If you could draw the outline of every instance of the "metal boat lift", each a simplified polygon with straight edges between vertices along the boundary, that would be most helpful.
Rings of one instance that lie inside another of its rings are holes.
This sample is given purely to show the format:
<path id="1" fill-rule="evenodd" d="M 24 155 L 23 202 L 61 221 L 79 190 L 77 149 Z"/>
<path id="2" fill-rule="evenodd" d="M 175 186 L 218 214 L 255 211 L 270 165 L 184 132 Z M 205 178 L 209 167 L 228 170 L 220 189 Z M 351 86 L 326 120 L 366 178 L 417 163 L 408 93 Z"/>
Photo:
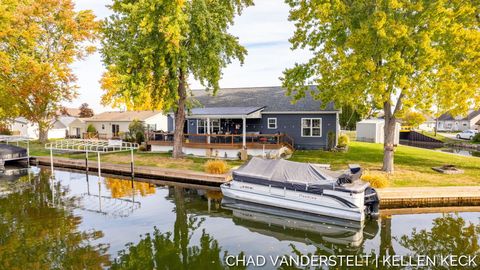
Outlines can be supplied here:
<path id="1" fill-rule="evenodd" d="M 61 140 L 50 143 L 45 144 L 45 149 L 50 150 L 50 162 L 51 166 L 52 176 L 53 178 L 53 170 L 54 166 L 53 157 L 53 151 L 67 152 L 74 153 L 85 152 L 85 163 L 87 173 L 88 171 L 88 165 L 89 153 L 97 153 L 98 171 L 98 176 L 101 177 L 101 154 L 121 152 L 126 152 L 130 151 L 131 155 L 131 176 L 134 177 L 134 150 L 137 150 L 139 145 L 136 143 L 124 142 L 120 140 L 96 140 L 74 139 L 67 139 L 65 140 Z"/>
<path id="2" fill-rule="evenodd" d="M 0 149 L 0 171 L 2 171 L 6 161 L 10 161 L 27 160 L 28 167 L 29 165 L 30 156 L 29 145 L 30 138 L 24 136 L 10 135 L 0 135 L 0 143 L 7 145 L 4 150 Z M 24 148 L 19 148 L 19 143 L 26 143 L 27 147 L 26 148 L 26 153 Z"/>

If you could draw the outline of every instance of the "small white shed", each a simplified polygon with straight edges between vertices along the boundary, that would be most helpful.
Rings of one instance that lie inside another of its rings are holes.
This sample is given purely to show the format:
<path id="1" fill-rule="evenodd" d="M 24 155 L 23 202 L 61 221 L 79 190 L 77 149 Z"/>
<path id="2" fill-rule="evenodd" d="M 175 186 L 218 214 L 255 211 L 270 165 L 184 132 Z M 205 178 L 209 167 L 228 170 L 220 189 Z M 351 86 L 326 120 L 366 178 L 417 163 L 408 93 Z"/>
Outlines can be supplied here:
<path id="1" fill-rule="evenodd" d="M 385 123 L 383 119 L 369 119 L 360 121 L 356 125 L 356 141 L 368 142 L 379 143 L 384 143 L 384 127 Z M 394 143 L 399 144 L 400 133 L 401 125 L 400 123 L 396 123 L 395 134 L 395 138 Z"/>

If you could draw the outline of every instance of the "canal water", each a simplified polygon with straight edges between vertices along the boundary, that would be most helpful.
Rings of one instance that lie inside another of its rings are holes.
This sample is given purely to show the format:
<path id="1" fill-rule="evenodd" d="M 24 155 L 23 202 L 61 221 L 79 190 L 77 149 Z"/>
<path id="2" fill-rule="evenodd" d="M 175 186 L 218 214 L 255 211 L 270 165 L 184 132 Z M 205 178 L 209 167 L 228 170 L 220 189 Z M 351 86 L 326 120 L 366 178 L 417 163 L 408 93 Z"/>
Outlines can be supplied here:
<path id="1" fill-rule="evenodd" d="M 224 208 L 221 203 L 222 195 L 217 189 L 162 185 L 109 177 L 98 177 L 77 172 L 55 171 L 55 179 L 51 181 L 49 169 L 32 168 L 29 172 L 20 170 L 7 170 L 7 176 L 0 176 L 0 269 L 242 269 L 254 269 L 254 265 L 243 266 L 254 257 L 259 265 L 266 259 L 262 269 L 305 269 L 294 262 L 281 264 L 279 258 L 322 258 L 333 255 L 338 264 L 340 255 L 350 255 L 363 258 L 383 258 L 387 255 L 402 255 L 411 258 L 415 256 L 463 255 L 480 256 L 479 244 L 480 236 L 480 212 L 417 214 L 382 216 L 377 220 L 370 220 L 363 224 L 357 224 L 326 219 L 318 220 L 292 218 L 270 210 L 252 211 L 234 204 Z M 370 263 L 357 269 L 373 269 L 382 267 Z M 331 266 L 330 269 L 353 269 L 344 265 Z M 406 267 L 391 267 L 387 263 L 383 269 L 401 269 Z"/>

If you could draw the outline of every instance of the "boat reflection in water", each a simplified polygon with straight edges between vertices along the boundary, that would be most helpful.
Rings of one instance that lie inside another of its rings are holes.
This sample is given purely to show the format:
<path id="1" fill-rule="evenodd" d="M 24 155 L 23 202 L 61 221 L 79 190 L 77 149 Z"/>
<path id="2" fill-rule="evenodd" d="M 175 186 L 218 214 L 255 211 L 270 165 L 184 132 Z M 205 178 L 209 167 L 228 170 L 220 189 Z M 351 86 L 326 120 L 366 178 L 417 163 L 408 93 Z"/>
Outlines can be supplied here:
<path id="1" fill-rule="evenodd" d="M 224 197 L 222 201 L 222 207 L 232 211 L 234 223 L 247 228 L 251 231 L 274 237 L 281 241 L 295 241 L 313 245 L 331 254 L 336 254 L 337 248 L 348 249 L 354 251 L 361 248 L 365 240 L 374 238 L 379 229 L 377 221 L 368 219 L 360 222 L 329 217 L 309 214 L 272 207 L 268 207 L 261 205 L 230 199 Z"/>

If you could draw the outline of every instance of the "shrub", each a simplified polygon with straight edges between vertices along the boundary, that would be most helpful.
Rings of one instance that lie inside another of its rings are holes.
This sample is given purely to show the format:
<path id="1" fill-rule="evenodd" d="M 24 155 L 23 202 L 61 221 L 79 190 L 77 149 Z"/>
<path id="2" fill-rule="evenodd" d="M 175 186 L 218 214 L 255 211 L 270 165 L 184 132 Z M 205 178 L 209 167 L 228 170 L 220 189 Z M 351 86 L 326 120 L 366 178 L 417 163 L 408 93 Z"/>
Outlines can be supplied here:
<path id="1" fill-rule="evenodd" d="M 476 143 L 480 143 L 480 132 L 476 134 L 472 139 L 472 141 Z"/>
<path id="2" fill-rule="evenodd" d="M 338 147 L 346 147 L 348 146 L 350 141 L 349 137 L 345 134 L 343 134 L 339 136 L 338 141 Z"/>
<path id="3" fill-rule="evenodd" d="M 143 122 L 137 119 L 134 119 L 129 125 L 129 132 L 131 137 L 132 135 L 132 140 L 137 143 L 142 143 L 145 139 L 145 126 Z"/>
<path id="4" fill-rule="evenodd" d="M 147 151 L 147 149 L 145 145 L 140 145 L 138 149 L 140 151 Z"/>
<path id="5" fill-rule="evenodd" d="M 96 133 L 97 131 L 95 127 L 91 124 L 90 123 L 87 127 L 87 132 L 90 133 Z"/>
<path id="6" fill-rule="evenodd" d="M 388 176 L 387 174 L 378 172 L 376 173 L 368 172 L 368 171 L 363 174 L 361 178 L 361 179 L 366 182 L 369 182 L 372 187 L 377 188 L 384 188 L 389 186 L 389 181 Z"/>
<path id="7" fill-rule="evenodd" d="M 205 163 L 204 168 L 205 166 L 205 172 L 213 174 L 223 174 L 227 172 L 228 171 L 228 167 L 226 162 L 222 160 L 209 160 Z"/>

